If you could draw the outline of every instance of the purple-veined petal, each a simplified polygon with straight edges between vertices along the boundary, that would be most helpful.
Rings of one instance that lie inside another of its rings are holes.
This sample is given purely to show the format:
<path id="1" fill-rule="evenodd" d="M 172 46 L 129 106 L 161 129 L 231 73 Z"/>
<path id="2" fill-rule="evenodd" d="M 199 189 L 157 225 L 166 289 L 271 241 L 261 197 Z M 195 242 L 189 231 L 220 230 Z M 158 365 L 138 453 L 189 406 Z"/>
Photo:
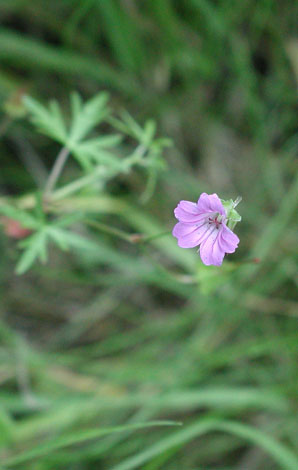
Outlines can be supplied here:
<path id="1" fill-rule="evenodd" d="M 213 250 L 212 254 L 213 258 L 213 262 L 212 264 L 216 266 L 221 266 L 225 255 L 225 251 L 221 249 L 219 242 L 219 236 L 218 236 L 213 246 Z"/>
<path id="2" fill-rule="evenodd" d="M 215 193 L 211 195 L 209 195 L 206 193 L 202 193 L 197 203 L 198 208 L 200 213 L 209 212 L 217 212 L 221 214 L 222 215 L 226 215 L 225 209 L 224 208 L 219 198 Z"/>
<path id="3" fill-rule="evenodd" d="M 215 227 L 209 235 L 203 242 L 200 247 L 200 255 L 202 262 L 206 265 L 212 265 L 221 266 L 225 253 L 220 247 L 219 242 L 220 230 Z"/>
<path id="4" fill-rule="evenodd" d="M 238 236 L 231 231 L 225 224 L 222 224 L 222 229 L 220 233 L 219 242 L 220 248 L 226 252 L 224 253 L 231 253 L 235 252 L 236 249 L 240 240 L 239 240 Z"/>
<path id="5" fill-rule="evenodd" d="M 208 224 L 210 223 L 206 222 L 204 228 L 204 232 L 203 229 L 198 240 L 198 244 L 200 244 L 204 242 L 204 240 L 206 240 L 213 231 L 215 227 L 214 226 L 213 224 Z"/>
<path id="6" fill-rule="evenodd" d="M 174 237 L 178 238 L 178 246 L 182 248 L 192 248 L 199 245 L 200 241 L 199 241 L 202 236 L 206 232 L 208 225 L 204 222 L 200 225 L 195 225 L 185 224 L 180 222 L 175 225 L 172 233 Z"/>
<path id="7" fill-rule="evenodd" d="M 191 202 L 187 201 L 180 201 L 180 202 L 174 211 L 175 217 L 181 222 L 191 224 L 195 224 L 200 222 L 200 220 L 204 219 L 206 215 L 201 213 L 200 212 L 198 208 L 196 203 Z"/>

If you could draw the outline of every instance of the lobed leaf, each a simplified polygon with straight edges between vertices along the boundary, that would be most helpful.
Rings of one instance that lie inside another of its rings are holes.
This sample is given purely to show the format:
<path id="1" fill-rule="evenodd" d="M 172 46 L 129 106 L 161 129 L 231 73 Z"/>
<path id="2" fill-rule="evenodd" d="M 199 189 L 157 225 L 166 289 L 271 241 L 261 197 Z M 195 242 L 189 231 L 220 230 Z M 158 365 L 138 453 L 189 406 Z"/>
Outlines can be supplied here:
<path id="1" fill-rule="evenodd" d="M 81 98 L 76 92 L 71 95 L 71 104 L 72 116 L 67 146 L 71 149 L 76 148 L 76 143 L 80 141 L 98 124 L 110 113 L 106 105 L 108 100 L 108 93 L 100 93 L 85 103 L 83 105 Z"/>
<path id="2" fill-rule="evenodd" d="M 27 212 L 9 205 L 3 205 L 1 206 L 0 207 L 0 213 L 5 216 L 17 221 L 20 222 L 23 227 L 30 229 L 36 229 L 40 227 L 40 221 L 35 218 L 34 216 Z"/>
<path id="3" fill-rule="evenodd" d="M 59 106 L 56 101 L 51 101 L 48 109 L 30 96 L 25 96 L 23 100 L 25 106 L 31 117 L 31 120 L 35 126 L 39 129 L 39 131 L 51 137 L 55 140 L 65 145 L 67 141 L 67 131 L 65 123 Z"/>
<path id="4" fill-rule="evenodd" d="M 20 275 L 25 273 L 33 264 L 39 258 L 42 262 L 46 262 L 47 258 L 47 250 L 46 246 L 47 236 L 45 229 L 35 233 L 29 237 L 19 245 L 25 247 L 25 250 L 21 256 L 18 263 L 16 267 L 16 273 Z"/>

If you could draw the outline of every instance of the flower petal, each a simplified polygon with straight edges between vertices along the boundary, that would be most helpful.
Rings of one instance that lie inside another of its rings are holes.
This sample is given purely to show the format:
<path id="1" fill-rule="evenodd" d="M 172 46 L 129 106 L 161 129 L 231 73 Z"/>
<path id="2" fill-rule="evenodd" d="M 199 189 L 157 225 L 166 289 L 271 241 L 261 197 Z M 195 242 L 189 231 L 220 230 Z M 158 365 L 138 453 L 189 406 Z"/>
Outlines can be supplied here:
<path id="1" fill-rule="evenodd" d="M 231 231 L 225 224 L 222 224 L 222 229 L 220 233 L 219 242 L 220 248 L 226 252 L 224 253 L 231 253 L 235 252 L 235 251 L 238 246 L 240 240 L 239 240 L 238 236 Z"/>
<path id="2" fill-rule="evenodd" d="M 208 229 L 208 225 L 204 222 L 200 225 L 195 225 L 185 224 L 180 222 L 175 225 L 172 233 L 174 237 L 178 238 L 178 246 L 184 248 L 192 248 L 199 245 L 201 237 L 205 234 Z"/>
<path id="3" fill-rule="evenodd" d="M 202 230 L 198 239 L 198 244 L 199 244 L 203 243 L 205 239 L 207 239 L 210 234 L 212 233 L 214 228 L 215 228 L 213 224 L 209 224 L 207 221 L 204 225 L 204 231 Z"/>
<path id="4" fill-rule="evenodd" d="M 202 193 L 197 203 L 197 205 L 199 212 L 203 213 L 210 212 L 217 212 L 221 214 L 222 215 L 226 215 L 225 209 L 224 208 L 219 198 L 215 193 L 210 195 L 206 193 Z"/>
<path id="5" fill-rule="evenodd" d="M 219 239 L 221 230 L 214 227 L 212 231 L 210 232 L 208 236 L 203 242 L 200 247 L 200 255 L 202 262 L 206 265 L 212 265 L 221 266 L 225 253 L 221 248 L 219 244 Z"/>
<path id="6" fill-rule="evenodd" d="M 189 201 L 180 201 L 180 202 L 174 211 L 175 216 L 180 222 L 194 224 L 200 222 L 201 219 L 205 217 L 205 215 L 200 213 L 197 204 Z"/>

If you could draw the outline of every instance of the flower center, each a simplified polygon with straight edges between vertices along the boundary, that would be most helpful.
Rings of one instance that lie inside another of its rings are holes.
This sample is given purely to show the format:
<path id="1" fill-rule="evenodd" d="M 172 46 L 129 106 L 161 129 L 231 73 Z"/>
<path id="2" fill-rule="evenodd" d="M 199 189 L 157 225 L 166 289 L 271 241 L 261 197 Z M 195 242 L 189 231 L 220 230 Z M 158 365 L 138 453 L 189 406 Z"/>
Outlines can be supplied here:
<path id="1" fill-rule="evenodd" d="M 210 217 L 209 217 L 208 221 L 209 225 L 211 224 L 215 224 L 216 228 L 216 229 L 220 229 L 219 228 L 222 223 L 222 219 L 221 221 L 222 217 L 218 214 L 214 215 L 216 216 Z"/>

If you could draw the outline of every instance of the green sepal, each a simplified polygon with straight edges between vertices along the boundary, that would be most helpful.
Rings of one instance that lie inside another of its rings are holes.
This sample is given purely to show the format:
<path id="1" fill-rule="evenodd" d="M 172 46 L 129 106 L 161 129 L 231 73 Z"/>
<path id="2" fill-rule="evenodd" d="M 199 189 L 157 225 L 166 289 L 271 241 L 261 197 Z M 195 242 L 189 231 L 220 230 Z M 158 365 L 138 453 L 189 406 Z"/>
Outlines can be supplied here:
<path id="1" fill-rule="evenodd" d="M 235 202 L 231 199 L 227 200 L 223 200 L 221 199 L 222 204 L 226 212 L 228 221 L 227 226 L 232 230 L 233 230 L 237 223 L 241 221 L 241 219 L 242 219 L 240 215 L 236 210 L 234 206 L 235 206 Z"/>

